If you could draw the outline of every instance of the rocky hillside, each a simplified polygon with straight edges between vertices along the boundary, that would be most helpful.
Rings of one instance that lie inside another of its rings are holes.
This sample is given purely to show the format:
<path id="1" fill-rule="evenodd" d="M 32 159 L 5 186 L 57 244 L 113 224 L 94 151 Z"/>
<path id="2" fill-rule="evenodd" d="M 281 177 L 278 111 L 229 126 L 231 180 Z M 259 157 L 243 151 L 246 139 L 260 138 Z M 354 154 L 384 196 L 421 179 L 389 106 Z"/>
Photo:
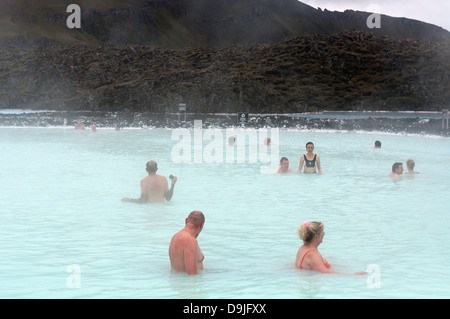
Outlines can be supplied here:
<path id="1" fill-rule="evenodd" d="M 278 112 L 298 112 L 326 110 L 440 110 L 450 102 L 450 40 L 402 40 L 360 31 L 354 31 L 327 35 L 313 35 L 291 38 L 275 44 L 236 45 L 223 48 L 213 47 L 173 50 L 140 45 L 130 46 L 62 46 L 50 45 L 27 50 L 11 49 L 0 49 L 0 108 L 24 108 L 66 110 L 88 110 L 109 111 L 126 110 L 156 112 L 161 113 L 175 111 L 179 103 L 187 103 L 190 112 L 226 112 L 247 111 L 255 113 Z"/>
<path id="2" fill-rule="evenodd" d="M 81 9 L 81 29 L 68 29 L 65 22 L 70 14 L 65 11 L 71 2 L 59 0 L 0 0 L 0 45 L 10 47 L 46 46 L 50 43 L 57 43 L 68 45 L 141 45 L 179 49 L 213 46 L 248 45 L 258 43 L 277 43 L 291 37 L 319 34 L 333 34 L 355 29 L 372 32 L 379 36 L 386 35 L 402 39 L 440 39 L 450 37 L 450 33 L 442 28 L 415 20 L 392 17 L 381 15 L 381 29 L 368 29 L 366 21 L 370 13 L 353 11 L 337 12 L 316 9 L 296 0 L 132 0 L 125 1 L 113 0 L 76 0 Z"/>

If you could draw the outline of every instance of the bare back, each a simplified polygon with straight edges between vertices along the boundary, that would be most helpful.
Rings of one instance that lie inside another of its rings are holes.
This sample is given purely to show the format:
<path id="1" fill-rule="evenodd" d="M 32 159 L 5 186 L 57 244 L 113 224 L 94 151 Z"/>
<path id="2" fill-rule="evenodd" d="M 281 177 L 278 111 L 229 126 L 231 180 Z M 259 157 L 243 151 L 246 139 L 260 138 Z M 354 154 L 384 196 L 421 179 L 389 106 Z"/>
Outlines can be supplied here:
<path id="1" fill-rule="evenodd" d="M 308 257 L 308 252 L 310 252 L 310 249 L 306 248 L 304 247 L 306 246 L 301 246 L 303 247 L 300 247 L 297 253 L 296 258 L 295 264 L 297 268 L 310 270 L 312 268 L 311 267 L 308 262 L 308 261 L 313 254 L 309 254 L 309 256 Z M 314 250 L 314 253 L 316 253 L 316 250 Z"/>
<path id="2" fill-rule="evenodd" d="M 172 269 L 178 272 L 186 272 L 189 274 L 196 274 L 198 270 L 203 269 L 203 264 L 202 262 L 204 258 L 196 239 L 190 234 L 186 230 L 181 230 L 173 236 L 169 248 L 169 256 Z"/>
<path id="3" fill-rule="evenodd" d="M 141 180 L 141 198 L 145 198 L 145 202 L 149 203 L 164 202 L 165 193 L 169 192 L 167 179 L 163 176 L 154 174 L 156 175 L 150 175 Z"/>

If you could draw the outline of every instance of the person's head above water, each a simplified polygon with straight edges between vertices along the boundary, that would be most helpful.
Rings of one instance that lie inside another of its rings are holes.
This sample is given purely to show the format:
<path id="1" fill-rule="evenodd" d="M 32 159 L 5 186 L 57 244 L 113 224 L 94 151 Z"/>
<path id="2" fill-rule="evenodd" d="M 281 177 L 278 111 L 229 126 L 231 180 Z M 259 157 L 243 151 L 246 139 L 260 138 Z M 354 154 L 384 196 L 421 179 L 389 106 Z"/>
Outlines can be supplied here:
<path id="1" fill-rule="evenodd" d="M 403 164 L 401 162 L 397 162 L 392 165 L 392 173 L 394 173 L 401 174 L 403 171 Z"/>
<path id="2" fill-rule="evenodd" d="M 198 228 L 202 227 L 205 221 L 205 219 L 204 214 L 200 211 L 192 211 L 186 219 L 186 225 L 189 224 L 190 224 L 196 228 Z"/>
<path id="3" fill-rule="evenodd" d="M 324 235 L 324 225 L 322 222 L 318 221 L 304 221 L 299 227 L 297 231 L 298 235 L 303 241 L 305 244 L 310 243 L 314 240 L 314 239 L 316 235 L 318 239 L 323 233 Z"/>
<path id="4" fill-rule="evenodd" d="M 297 231 L 300 238 L 304 243 L 298 250 L 295 264 L 297 268 L 318 271 L 324 273 L 332 273 L 339 274 L 341 273 L 330 269 L 331 265 L 324 259 L 318 251 L 318 247 L 322 242 L 324 234 L 324 224 L 319 221 L 310 221 L 305 220 L 299 227 Z M 368 274 L 364 271 L 353 273 L 356 275 L 361 275 Z"/>
<path id="5" fill-rule="evenodd" d="M 197 238 L 203 228 L 205 220 L 204 214 L 200 211 L 195 210 L 197 211 L 192 211 L 185 220 L 185 230 L 187 230 L 193 237 Z"/>
<path id="6" fill-rule="evenodd" d="M 313 152 L 314 148 L 314 146 L 313 142 L 310 142 L 306 143 L 306 150 L 309 152 Z"/>
<path id="7" fill-rule="evenodd" d="M 158 171 L 157 163 L 155 161 L 151 160 L 146 163 L 146 169 L 148 173 L 156 173 L 157 169 Z"/>
<path id="8" fill-rule="evenodd" d="M 412 159 L 408 159 L 406 162 L 406 163 L 408 170 L 414 170 L 415 164 L 414 160 Z"/>

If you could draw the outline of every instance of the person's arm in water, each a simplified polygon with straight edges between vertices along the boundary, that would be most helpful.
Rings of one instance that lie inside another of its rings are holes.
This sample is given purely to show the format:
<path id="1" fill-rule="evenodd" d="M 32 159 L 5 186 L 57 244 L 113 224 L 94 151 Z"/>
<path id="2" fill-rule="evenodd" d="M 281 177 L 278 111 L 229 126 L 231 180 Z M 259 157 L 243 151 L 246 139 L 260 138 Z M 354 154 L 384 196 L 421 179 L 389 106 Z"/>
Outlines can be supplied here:
<path id="1" fill-rule="evenodd" d="M 301 173 L 302 167 L 303 167 L 304 159 L 303 154 L 300 158 L 299 169 L 298 167 L 297 173 Z"/>
<path id="2" fill-rule="evenodd" d="M 311 252 L 310 257 L 309 255 L 308 263 L 310 266 L 312 270 L 317 271 L 323 273 L 329 273 L 345 275 L 350 275 L 348 274 L 341 273 L 331 270 L 325 266 L 323 258 L 318 252 Z M 357 272 L 351 275 L 362 275 L 367 274 L 366 272 L 362 271 L 361 272 Z"/>
<path id="3" fill-rule="evenodd" d="M 141 194 L 141 198 L 134 199 L 130 198 L 125 198 L 121 200 L 124 201 L 129 202 L 140 203 L 146 203 L 146 200 L 142 198 L 144 197 Z"/>
<path id="4" fill-rule="evenodd" d="M 147 192 L 144 191 L 144 188 L 143 181 L 141 181 L 141 197 L 136 199 L 128 198 L 122 198 L 122 201 L 125 202 L 143 203 L 147 203 L 148 201 L 148 197 Z"/>
<path id="5" fill-rule="evenodd" d="M 320 163 L 320 159 L 319 155 L 317 155 L 316 160 L 317 167 L 318 171 L 318 173 L 322 175 L 321 165 Z"/>
<path id="6" fill-rule="evenodd" d="M 177 180 L 177 179 L 176 175 L 172 180 L 171 184 L 171 188 L 169 190 L 167 180 L 166 181 L 166 185 L 165 189 L 164 196 L 167 201 L 170 201 L 173 196 L 174 188 L 175 184 Z"/>

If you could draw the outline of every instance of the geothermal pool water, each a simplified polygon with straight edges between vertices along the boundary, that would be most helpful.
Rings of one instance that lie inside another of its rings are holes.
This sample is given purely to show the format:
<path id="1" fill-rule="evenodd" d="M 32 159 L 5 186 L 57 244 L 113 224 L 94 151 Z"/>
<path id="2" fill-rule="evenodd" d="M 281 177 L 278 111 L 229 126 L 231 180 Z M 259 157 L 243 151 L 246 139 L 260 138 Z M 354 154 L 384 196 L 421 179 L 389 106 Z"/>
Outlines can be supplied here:
<path id="1" fill-rule="evenodd" d="M 0 254 L 1 298 L 449 298 L 450 231 L 449 196 L 450 184 L 450 138 L 444 137 L 367 132 L 280 130 L 278 140 L 271 150 L 289 159 L 291 168 L 296 170 L 307 141 L 314 141 L 316 153 L 320 155 L 324 175 L 279 175 L 262 173 L 260 160 L 253 162 L 224 161 L 216 163 L 173 160 L 173 149 L 177 143 L 171 129 L 124 129 L 120 131 L 102 128 L 96 133 L 60 127 L 42 128 L 4 128 L 0 129 L 1 170 L 0 179 Z M 205 257 L 203 271 L 196 277 L 170 271 L 168 247 L 172 235 L 184 226 L 184 220 L 191 210 L 202 210 L 207 220 L 198 240 Z M 294 269 L 295 254 L 301 243 L 295 231 L 303 220 L 322 220 L 326 234 L 319 250 L 336 271 L 350 273 L 363 270 L 370 273 L 365 276 L 329 275 Z M 177 175 L 178 179 L 172 201 L 159 204 L 137 204 L 120 202 L 122 197 L 140 197 L 139 180 L 146 176 L 145 163 L 151 159 L 158 161 L 160 175 Z M 404 162 L 412 157 L 420 174 L 395 180 L 387 177 L 394 162 Z M 230 150 L 222 129 L 224 154 Z M 374 140 L 381 140 L 383 148 L 373 149 Z M 201 149 L 207 147 L 209 141 L 203 141 Z"/>

